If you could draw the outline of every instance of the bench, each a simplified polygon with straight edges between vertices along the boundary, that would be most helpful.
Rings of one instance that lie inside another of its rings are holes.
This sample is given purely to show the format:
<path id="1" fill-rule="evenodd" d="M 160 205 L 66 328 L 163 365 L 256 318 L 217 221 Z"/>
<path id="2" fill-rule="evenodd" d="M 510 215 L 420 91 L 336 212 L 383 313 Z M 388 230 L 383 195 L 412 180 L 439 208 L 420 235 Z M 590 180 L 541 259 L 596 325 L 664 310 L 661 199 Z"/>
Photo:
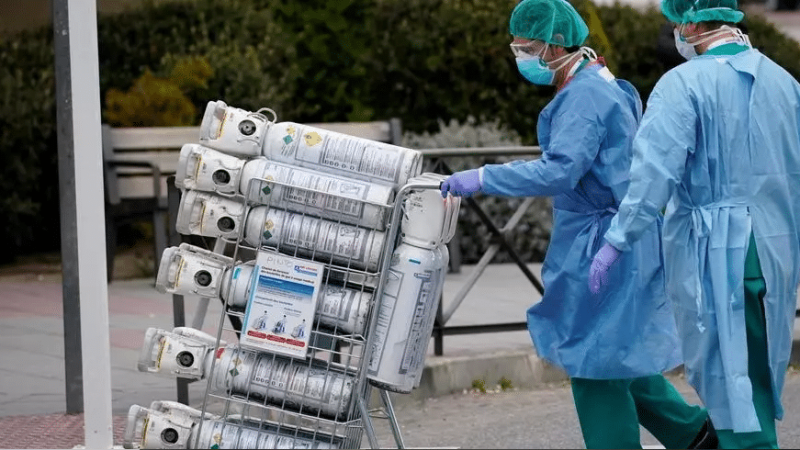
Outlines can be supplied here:
<path id="1" fill-rule="evenodd" d="M 199 127 L 114 128 L 103 124 L 102 132 L 106 211 L 107 257 L 108 280 L 113 279 L 113 264 L 117 246 L 118 227 L 127 222 L 144 219 L 152 220 L 154 237 L 154 261 L 156 274 L 162 252 L 168 246 L 168 230 L 175 225 L 167 223 L 168 201 L 168 191 L 167 178 L 175 173 L 181 148 L 185 143 L 199 143 Z M 306 124 L 350 135 L 399 145 L 402 139 L 401 120 L 396 118 L 385 121 Z"/>

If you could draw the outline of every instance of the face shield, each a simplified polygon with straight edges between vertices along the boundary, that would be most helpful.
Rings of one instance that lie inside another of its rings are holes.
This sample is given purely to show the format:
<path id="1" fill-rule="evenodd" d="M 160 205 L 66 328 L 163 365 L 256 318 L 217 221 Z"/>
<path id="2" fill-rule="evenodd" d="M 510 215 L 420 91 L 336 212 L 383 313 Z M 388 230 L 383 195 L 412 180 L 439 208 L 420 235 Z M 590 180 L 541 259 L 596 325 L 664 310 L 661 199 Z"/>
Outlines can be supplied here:
<path id="1" fill-rule="evenodd" d="M 516 58 L 531 58 L 536 57 L 543 58 L 549 44 L 539 41 L 529 41 L 525 42 L 511 42 L 510 47 L 512 52 Z"/>

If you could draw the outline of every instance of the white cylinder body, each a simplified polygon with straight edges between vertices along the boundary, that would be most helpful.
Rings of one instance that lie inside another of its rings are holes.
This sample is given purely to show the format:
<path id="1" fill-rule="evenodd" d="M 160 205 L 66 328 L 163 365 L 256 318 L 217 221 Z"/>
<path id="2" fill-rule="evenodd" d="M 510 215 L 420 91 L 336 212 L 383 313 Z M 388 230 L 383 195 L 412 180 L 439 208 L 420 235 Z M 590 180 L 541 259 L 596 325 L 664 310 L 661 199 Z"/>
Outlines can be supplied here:
<path id="1" fill-rule="evenodd" d="M 322 326 L 336 331 L 341 334 L 364 334 L 365 327 L 372 297 L 371 293 L 334 285 L 326 284 L 321 290 L 318 297 L 315 319 Z M 235 267 L 231 272 L 232 276 L 223 278 L 223 285 L 221 291 L 221 297 L 228 301 L 228 305 L 239 308 L 246 308 L 250 295 L 250 289 L 253 283 L 254 264 L 243 264 Z"/>
<path id="2" fill-rule="evenodd" d="M 239 192 L 245 195 L 248 199 L 268 206 L 311 215 L 331 220 L 380 230 L 384 229 L 389 209 L 394 193 L 389 186 L 349 179 L 308 169 L 298 168 L 284 164 L 272 162 L 265 158 L 258 158 L 247 162 L 244 166 L 240 182 Z M 254 178 L 272 180 L 282 184 L 251 182 Z"/>
<path id="3" fill-rule="evenodd" d="M 264 140 L 263 155 L 272 160 L 366 181 L 390 185 L 397 189 L 409 180 L 421 172 L 422 164 L 422 154 L 418 151 L 394 145 L 357 137 L 291 122 L 279 122 L 269 124 Z"/>
<path id="4" fill-rule="evenodd" d="M 316 317 L 320 324 L 332 329 L 341 334 L 349 334 L 364 335 L 368 318 L 369 310 L 373 295 L 366 292 L 328 284 L 325 287 L 317 304 Z"/>
<path id="5" fill-rule="evenodd" d="M 267 353 L 258 353 L 231 345 L 217 351 L 217 359 L 214 371 L 214 385 L 219 389 L 225 389 L 230 392 L 264 399 L 270 403 L 308 414 L 319 414 L 336 419 L 344 419 L 348 411 L 356 380 L 353 376 L 321 367 L 309 366 L 308 362 L 292 360 Z"/>
<path id="6" fill-rule="evenodd" d="M 370 355 L 367 376 L 372 384 L 387 390 L 403 393 L 408 393 L 413 389 L 416 375 L 424 361 L 430 334 L 425 335 L 429 321 L 434 320 L 438 304 L 437 285 L 442 258 L 431 249 L 416 247 L 403 241 L 392 255 L 392 261 L 380 301 L 378 305 L 379 311 L 373 337 L 374 343 Z"/>
<path id="7" fill-rule="evenodd" d="M 315 218 L 268 207 L 262 206 L 252 208 L 247 216 L 244 239 L 248 244 L 255 247 L 266 246 L 277 247 L 282 253 L 293 254 L 295 250 L 298 255 L 311 258 L 318 261 L 351 268 L 375 271 L 378 266 L 385 237 L 385 233 Z"/>
<path id="8" fill-rule="evenodd" d="M 296 436 L 292 428 L 285 425 L 276 426 L 268 423 L 250 422 L 239 423 L 218 419 L 216 420 L 205 420 L 199 430 L 199 440 L 196 448 L 194 433 L 189 443 L 194 448 L 247 449 L 325 449 L 340 448 L 340 442 L 335 441 L 331 442 L 331 438 L 319 433 L 315 434 L 298 431 Z M 193 431 L 197 432 L 197 426 Z"/>
<path id="9" fill-rule="evenodd" d="M 247 207 L 240 201 L 234 199 L 192 190 L 184 190 L 176 221 L 176 228 L 179 233 L 226 239 L 237 239 L 239 235 L 239 224 Z"/>
<path id="10" fill-rule="evenodd" d="M 232 154 L 246 156 L 256 156 L 260 154 L 262 149 L 264 136 L 269 123 L 267 117 L 262 114 L 250 112 L 242 109 L 226 105 L 223 101 L 210 101 L 207 105 L 200 127 L 200 143 L 208 147 Z"/>
<path id="11" fill-rule="evenodd" d="M 189 143 L 184 145 L 181 150 L 177 167 L 175 183 L 176 187 L 183 189 L 189 189 L 226 194 L 235 194 L 239 192 L 239 188 L 242 170 L 247 160 L 238 157 L 223 153 L 201 145 Z"/>
<path id="12" fill-rule="evenodd" d="M 242 449 L 313 448 L 318 449 L 341 448 L 342 439 L 319 433 L 313 434 L 282 424 L 278 427 L 276 423 L 250 420 L 230 416 L 226 421 L 207 412 L 204 417 L 199 410 L 173 402 L 164 402 L 154 401 L 149 409 L 134 404 L 129 410 L 123 445 L 127 448 L 172 449 L 205 448 Z"/>
<path id="13" fill-rule="evenodd" d="M 421 339 L 424 339 L 426 343 L 417 347 L 418 352 L 414 359 L 421 361 L 412 377 L 415 388 L 419 387 L 424 368 L 424 362 L 427 356 L 427 350 L 435 323 L 436 313 L 442 300 L 442 296 L 445 278 L 449 262 L 449 251 L 446 244 L 441 244 L 433 249 L 435 265 L 436 269 L 434 273 L 435 285 L 435 291 L 433 295 L 433 303 L 432 307 L 433 313 L 426 317 L 427 320 L 421 333 Z"/>

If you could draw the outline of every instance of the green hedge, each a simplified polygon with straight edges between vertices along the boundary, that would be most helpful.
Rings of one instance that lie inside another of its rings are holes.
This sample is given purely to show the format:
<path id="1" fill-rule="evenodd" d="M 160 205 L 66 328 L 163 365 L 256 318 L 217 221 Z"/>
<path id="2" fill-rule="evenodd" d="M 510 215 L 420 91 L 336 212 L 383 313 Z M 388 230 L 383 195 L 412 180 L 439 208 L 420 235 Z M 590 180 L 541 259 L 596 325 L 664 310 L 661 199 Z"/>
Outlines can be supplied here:
<path id="1" fill-rule="evenodd" d="M 59 206 L 55 111 L 54 56 L 52 48 L 52 32 L 48 30 L 40 30 L 33 32 L 25 32 L 0 44 L 0 165 L 0 190 L 5 193 L 0 198 L 0 233 L 6 238 L 4 251 L 0 252 L 0 261 L 8 261 L 16 255 L 39 250 L 59 248 Z"/>
<path id="2" fill-rule="evenodd" d="M 134 85 L 160 90 L 159 108 L 180 110 L 181 122 L 198 122 L 207 100 L 218 99 L 250 110 L 267 106 L 277 111 L 279 119 L 303 122 L 376 120 L 400 116 L 407 131 L 436 132 L 440 121 L 456 120 L 462 123 L 474 116 L 478 123 L 495 122 L 516 132 L 524 144 L 535 144 L 536 117 L 554 91 L 529 85 L 518 74 L 510 51 L 507 18 L 517 0 L 225 0 L 187 0 L 171 2 L 152 1 L 125 15 L 101 16 L 98 21 L 101 89 L 105 120 L 114 123 L 143 123 L 132 110 L 140 108 L 142 96 L 132 95 Z M 0 201 L 0 231 L 8 237 L 7 251 L 2 252 L 0 260 L 35 251 L 57 250 L 59 237 L 52 32 L 49 27 L 0 40 L 0 128 L 1 187 L 6 194 Z M 593 7 L 588 2 L 576 5 L 588 19 L 592 31 L 590 44 L 605 54 L 616 75 L 632 80 L 645 98 L 664 69 L 655 54 L 656 37 L 663 18 L 656 10 L 642 13 L 621 5 Z M 751 41 L 796 76 L 800 76 L 800 47 L 761 19 L 749 18 Z M 176 68 L 189 59 L 203 61 L 210 73 L 205 82 L 186 85 L 172 78 Z M 153 111 L 143 111 L 138 117 L 158 117 Z"/>

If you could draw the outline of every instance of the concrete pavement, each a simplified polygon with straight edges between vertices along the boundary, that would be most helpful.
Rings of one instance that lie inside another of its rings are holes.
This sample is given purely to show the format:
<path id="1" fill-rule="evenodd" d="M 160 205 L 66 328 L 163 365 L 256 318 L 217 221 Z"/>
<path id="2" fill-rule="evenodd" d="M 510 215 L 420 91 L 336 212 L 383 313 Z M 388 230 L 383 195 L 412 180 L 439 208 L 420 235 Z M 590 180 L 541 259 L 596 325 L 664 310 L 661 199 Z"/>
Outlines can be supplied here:
<path id="1" fill-rule="evenodd" d="M 64 353 L 62 311 L 62 288 L 60 276 L 39 276 L 0 278 L 0 326 L 4 331 L 0 346 L 0 372 L 4 375 L 0 390 L 0 448 L 60 448 L 82 443 L 82 431 L 68 424 L 81 423 L 80 416 L 65 416 Z M 112 386 L 112 407 L 115 415 L 124 415 L 132 404 L 147 406 L 154 400 L 176 400 L 175 380 L 139 372 L 135 366 L 147 327 L 172 328 L 172 297 L 155 291 L 152 278 L 112 282 L 108 287 Z M 470 389 L 474 380 L 483 380 L 489 390 L 504 377 L 518 387 L 533 387 L 544 381 L 564 379 L 554 368 L 545 374 L 534 352 L 527 331 L 512 332 L 445 337 L 445 356 L 433 358 L 431 345 L 422 387 L 410 395 L 393 395 L 394 404 L 412 403 L 420 399 Z M 447 325 L 462 325 L 519 322 L 525 320 L 525 310 L 540 297 L 515 265 L 490 265 Z M 448 274 L 445 284 L 445 309 L 474 269 L 466 265 L 460 274 Z M 202 330 L 215 335 L 222 311 L 219 302 L 211 301 Z M 205 382 L 190 384 L 190 405 L 200 408 L 205 391 Z M 199 299 L 186 297 L 187 323 L 191 323 Z M 123 424 L 119 417 L 114 420 L 118 441 Z M 43 428 L 63 430 L 58 433 L 42 433 Z M 530 265 L 538 276 L 539 265 Z"/>
<path id="2" fill-rule="evenodd" d="M 0 416 L 59 413 L 65 411 L 63 330 L 60 279 L 0 280 L 0 324 L 5 339 L 0 340 L 0 367 L 4 380 L 0 393 Z M 145 331 L 149 326 L 172 330 L 172 298 L 153 289 L 153 279 L 113 281 L 109 286 L 109 314 L 112 369 L 113 405 L 114 412 L 125 412 L 132 403 L 147 404 L 156 399 L 175 399 L 175 381 L 136 371 L 136 363 Z M 457 365 L 459 376 L 446 381 L 426 382 L 427 390 L 416 397 L 444 394 L 470 387 L 474 379 L 485 379 L 488 385 L 495 383 L 503 376 L 523 386 L 532 385 L 527 374 L 501 371 L 494 375 L 487 369 L 496 364 L 493 359 L 504 359 L 502 366 L 535 357 L 527 331 L 445 337 L 445 357 L 432 357 L 433 345 L 429 346 L 428 366 L 436 368 Z M 518 322 L 525 320 L 525 309 L 540 298 L 515 265 L 490 265 L 447 325 L 461 325 Z M 465 266 L 461 274 L 449 274 L 445 283 L 445 308 L 468 277 L 471 267 Z M 215 335 L 221 313 L 221 304 L 211 301 L 202 330 Z M 197 298 L 186 297 L 187 323 L 191 322 L 198 303 Z M 200 400 L 204 392 L 200 382 L 191 385 L 190 400 Z M 472 360 L 481 361 L 479 371 L 467 370 L 466 363 Z M 538 276 L 538 265 L 530 265 Z"/>
<path id="3" fill-rule="evenodd" d="M 49 434 L 26 433 L 13 439 L 7 435 L 24 423 L 28 428 L 37 424 L 75 416 L 65 416 L 63 337 L 61 310 L 61 285 L 58 277 L 47 279 L 0 280 L 0 326 L 4 331 L 0 346 L 0 370 L 4 380 L 0 389 L 0 445 L 35 443 L 34 447 L 47 448 Z M 393 401 L 400 408 L 423 400 L 471 389 L 475 380 L 481 380 L 490 391 L 503 377 L 517 388 L 538 388 L 567 380 L 563 373 L 539 359 L 532 347 L 527 331 L 445 337 L 444 356 L 433 357 L 431 344 L 421 387 L 408 395 L 393 395 Z M 153 287 L 152 278 L 112 282 L 109 286 L 109 313 L 112 368 L 112 406 L 115 414 L 124 415 L 132 404 L 147 406 L 154 400 L 174 400 L 176 395 L 175 381 L 136 371 L 136 363 L 144 332 L 149 327 L 172 329 L 172 296 L 160 294 Z M 516 322 L 525 321 L 525 310 L 540 298 L 517 266 L 510 264 L 489 265 L 447 325 L 461 325 Z M 445 284 L 444 301 L 445 310 L 470 276 L 473 267 L 465 266 L 460 274 L 448 274 Z M 220 303 L 212 301 L 202 329 L 215 335 L 221 313 Z M 190 384 L 190 405 L 200 408 L 205 391 L 205 382 Z M 196 299 L 186 298 L 187 322 L 191 322 L 197 303 Z M 73 442 L 78 445 L 83 439 L 73 426 Z M 530 264 L 530 268 L 538 277 L 540 270 L 539 264 Z M 123 423 L 116 419 L 118 428 Z"/>

